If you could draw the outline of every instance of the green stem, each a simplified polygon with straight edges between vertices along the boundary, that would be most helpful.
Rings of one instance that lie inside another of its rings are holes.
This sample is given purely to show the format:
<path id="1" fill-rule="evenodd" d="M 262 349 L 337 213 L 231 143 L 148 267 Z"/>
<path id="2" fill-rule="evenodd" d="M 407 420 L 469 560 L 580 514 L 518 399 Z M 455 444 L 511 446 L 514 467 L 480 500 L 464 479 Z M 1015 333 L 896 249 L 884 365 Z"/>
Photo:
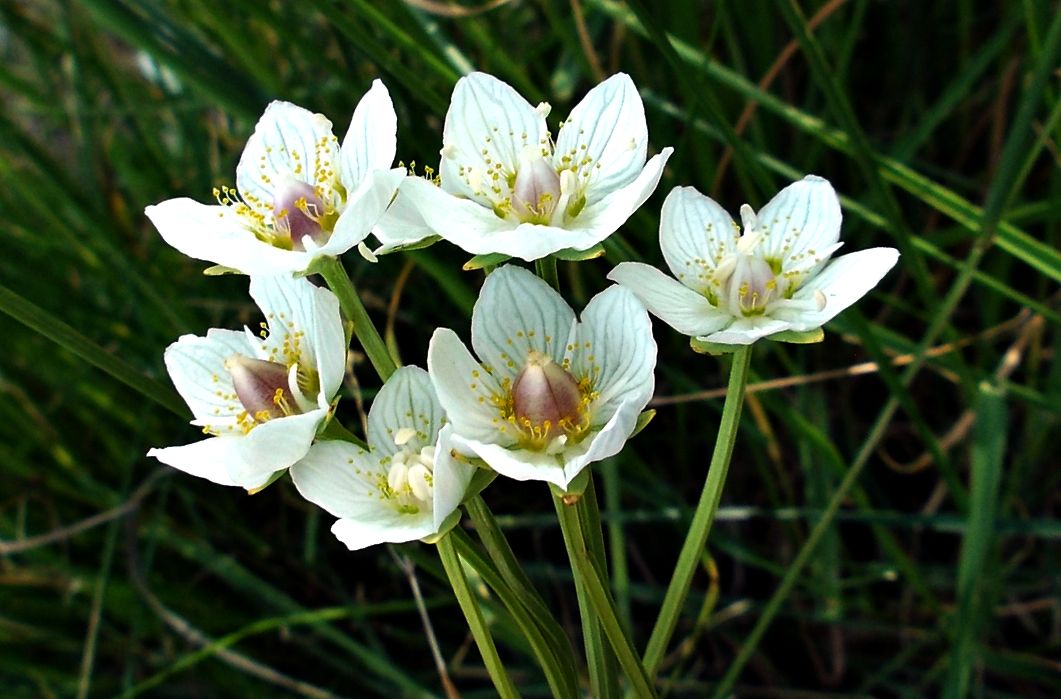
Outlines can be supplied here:
<path id="1" fill-rule="evenodd" d="M 556 257 L 548 256 L 535 261 L 535 266 L 536 274 L 550 285 L 554 289 L 559 291 L 559 284 Z"/>
<path id="2" fill-rule="evenodd" d="M 587 550 L 597 571 L 607 580 L 608 576 L 603 531 L 592 470 L 587 467 L 587 482 L 582 496 L 575 505 Z M 619 697 L 619 690 L 616 682 L 617 670 L 615 663 L 616 657 L 603 646 L 601 656 L 601 670 L 605 691 Z"/>
<path id="3" fill-rule="evenodd" d="M 477 601 L 467 582 L 453 538 L 447 534 L 438 541 L 437 548 L 442 564 L 482 656 L 488 672 L 501 699 L 518 699 L 520 696 L 498 655 L 493 639 L 483 617 Z"/>
<path id="4" fill-rule="evenodd" d="M 751 345 L 743 346 L 734 353 L 721 421 L 705 484 L 660 611 L 645 652 L 644 665 L 650 678 L 655 678 L 667 647 L 673 633 L 717 511 L 735 443 L 750 363 Z"/>
<path id="5" fill-rule="evenodd" d="M 583 606 L 583 598 L 592 616 L 583 613 L 584 630 L 589 622 L 603 630 L 618 660 L 630 682 L 632 690 L 637 697 L 648 698 L 656 696 L 649 677 L 642 666 L 628 634 L 619 619 L 614 603 L 594 563 L 594 556 L 588 548 L 583 531 L 584 513 L 583 498 L 573 505 L 566 505 L 561 497 L 553 497 L 554 503 L 571 563 L 576 574 L 576 581 L 581 581 L 579 588 L 580 611 Z M 593 696 L 601 696 L 596 690 Z"/>
<path id="6" fill-rule="evenodd" d="M 318 269 L 328 286 L 337 297 L 344 314 L 353 324 L 354 332 L 377 373 L 384 382 L 393 374 L 397 367 L 386 346 L 360 299 L 356 289 L 338 258 L 331 257 L 322 261 Z"/>

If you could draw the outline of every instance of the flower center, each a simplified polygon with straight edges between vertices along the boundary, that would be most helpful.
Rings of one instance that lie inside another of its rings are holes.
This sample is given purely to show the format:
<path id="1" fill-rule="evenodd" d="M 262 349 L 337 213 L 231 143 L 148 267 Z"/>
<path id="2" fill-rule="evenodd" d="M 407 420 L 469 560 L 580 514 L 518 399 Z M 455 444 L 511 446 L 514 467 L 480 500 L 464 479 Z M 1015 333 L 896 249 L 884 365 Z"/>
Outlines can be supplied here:
<path id="1" fill-rule="evenodd" d="M 522 152 L 512 191 L 512 211 L 523 222 L 539 224 L 549 224 L 561 196 L 561 178 L 549 163 L 532 147 L 528 147 Z"/>
<path id="2" fill-rule="evenodd" d="M 386 480 L 386 496 L 394 501 L 399 511 L 404 514 L 417 514 L 423 509 L 430 510 L 433 505 L 433 474 L 435 445 L 425 446 L 417 450 L 409 447 L 409 443 L 416 434 L 416 429 L 407 427 L 395 431 L 394 441 L 396 445 L 403 448 L 392 456 Z"/>
<path id="3" fill-rule="evenodd" d="M 297 365 L 289 369 L 283 364 L 238 355 L 234 355 L 225 361 L 225 367 L 230 373 L 236 395 L 246 412 L 240 419 L 240 425 L 247 433 L 254 425 L 273 419 L 303 412 L 302 407 L 291 387 L 293 374 L 297 383 Z M 296 395 L 301 396 L 301 388 Z"/>
<path id="4" fill-rule="evenodd" d="M 328 234 L 324 227 L 326 212 L 326 206 L 313 186 L 300 181 L 291 181 L 281 191 L 273 204 L 274 227 L 277 232 L 288 239 L 292 248 L 298 250 L 306 249 L 303 241 L 307 236 L 318 246 L 326 241 Z"/>
<path id="5" fill-rule="evenodd" d="M 563 445 L 570 435 L 579 433 L 584 427 L 583 422 L 585 403 L 579 384 L 569 372 L 546 355 L 532 350 L 528 355 L 525 366 L 517 376 L 511 387 L 512 418 L 524 438 L 524 446 L 537 449 L 546 449 L 559 439 Z"/>
<path id="6" fill-rule="evenodd" d="M 728 284 L 728 294 L 732 315 L 755 316 L 764 314 L 768 304 L 778 296 L 778 282 L 774 272 L 769 264 L 758 256 L 746 254 L 738 254 Z"/>

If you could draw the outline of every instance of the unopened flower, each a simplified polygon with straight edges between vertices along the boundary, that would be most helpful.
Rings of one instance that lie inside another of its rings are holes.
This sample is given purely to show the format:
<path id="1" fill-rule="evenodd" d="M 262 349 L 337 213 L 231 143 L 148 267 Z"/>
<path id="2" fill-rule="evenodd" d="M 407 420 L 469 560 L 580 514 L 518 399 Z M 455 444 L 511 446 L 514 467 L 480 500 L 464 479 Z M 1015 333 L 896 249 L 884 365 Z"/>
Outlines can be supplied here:
<path id="1" fill-rule="evenodd" d="M 308 280 L 283 276 L 250 278 L 250 294 L 266 317 L 261 337 L 246 329 L 241 331 L 210 329 L 205 337 L 185 335 L 166 349 L 165 362 L 173 383 L 194 414 L 193 423 L 210 436 L 190 445 L 149 450 L 148 455 L 180 470 L 223 485 L 234 485 L 253 490 L 267 483 L 272 475 L 292 465 L 306 454 L 336 395 L 345 371 L 346 343 L 337 299 L 328 289 L 314 287 Z"/>
<path id="2" fill-rule="evenodd" d="M 579 321 L 558 293 L 529 272 L 515 266 L 504 266 L 488 275 L 473 311 L 471 338 L 477 361 L 451 329 L 437 329 L 430 342 L 427 364 L 440 401 L 452 423 L 454 444 L 481 459 L 499 473 L 520 480 L 543 480 L 565 489 L 586 465 L 618 453 L 635 428 L 637 419 L 653 393 L 656 350 L 647 313 L 632 293 L 616 285 L 592 298 Z"/>
<path id="3" fill-rule="evenodd" d="M 500 253 L 531 261 L 564 249 L 587 250 L 617 230 L 655 189 L 672 148 L 667 148 L 646 163 L 648 134 L 642 102 L 630 77 L 619 73 L 593 88 L 562 124 L 554 141 L 545 123 L 551 107 L 545 103 L 534 108 L 509 85 L 484 73 L 472 73 L 457 82 L 445 121 L 439 187 L 422 178 L 406 178 L 401 193 L 416 204 L 428 228 L 472 254 Z"/>
<path id="4" fill-rule="evenodd" d="M 427 373 L 417 367 L 402 367 L 395 372 L 376 396 L 368 415 L 368 450 L 342 441 L 325 441 L 316 443 L 304 458 L 291 469 L 291 476 L 300 494 L 340 519 L 331 528 L 336 537 L 352 550 L 384 542 L 397 543 L 420 539 L 436 533 L 461 502 L 475 468 L 453 458 L 443 411 Z"/>
<path id="5" fill-rule="evenodd" d="M 675 188 L 668 196 L 661 211 L 660 243 L 665 260 L 677 280 L 646 264 L 622 262 L 607 276 L 633 291 L 652 313 L 681 333 L 715 344 L 745 345 L 782 332 L 804 333 L 816 330 L 871 290 L 897 261 L 899 254 L 894 248 L 872 248 L 829 259 L 840 246 L 841 211 L 838 198 L 829 181 L 810 175 L 782 190 L 756 214 L 747 204 L 741 208 L 743 232 L 717 203 L 690 187 Z"/>
<path id="6" fill-rule="evenodd" d="M 330 120 L 288 102 L 274 101 L 268 106 L 246 146 L 236 170 L 236 186 L 214 189 L 215 205 L 205 205 L 188 198 L 171 199 L 144 210 L 168 244 L 194 258 L 210 261 L 248 274 L 272 274 L 304 272 L 317 257 L 340 255 L 363 241 L 389 205 L 404 176 L 404 168 L 391 169 L 396 147 L 396 115 L 387 89 L 378 79 L 356 108 L 342 146 L 333 134 Z"/>

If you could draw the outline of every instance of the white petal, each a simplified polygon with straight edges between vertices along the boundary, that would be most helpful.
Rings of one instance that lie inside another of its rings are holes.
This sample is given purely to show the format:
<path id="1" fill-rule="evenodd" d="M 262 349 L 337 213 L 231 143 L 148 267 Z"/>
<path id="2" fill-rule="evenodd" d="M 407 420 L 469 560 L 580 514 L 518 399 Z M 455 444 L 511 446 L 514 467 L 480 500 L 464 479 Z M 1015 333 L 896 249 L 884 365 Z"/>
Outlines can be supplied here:
<path id="1" fill-rule="evenodd" d="M 236 481 L 230 476 L 228 466 L 231 462 L 240 460 L 238 445 L 242 438 L 231 436 L 209 438 L 189 445 L 148 450 L 147 455 L 155 458 L 165 464 L 189 474 L 221 485 L 251 488 L 261 483 L 244 484 Z"/>
<path id="2" fill-rule="evenodd" d="M 260 479 L 280 470 L 288 468 L 304 457 L 309 450 L 318 429 L 327 414 L 324 408 L 305 413 L 277 418 L 254 427 L 238 444 L 242 460 L 229 465 L 230 475 L 240 483 Z"/>
<path id="3" fill-rule="evenodd" d="M 826 303 L 819 311 L 777 312 L 771 315 L 789 320 L 793 330 L 804 331 L 819 327 L 850 306 L 871 290 L 896 263 L 900 254 L 894 248 L 872 248 L 841 256 L 832 261 L 815 277 L 809 280 L 794 296 L 795 300 L 811 299 L 817 291 L 825 295 Z"/>
<path id="4" fill-rule="evenodd" d="M 175 198 L 146 208 L 145 213 L 168 244 L 191 258 L 208 261 L 250 274 L 279 274 L 303 271 L 312 259 L 306 252 L 282 250 L 257 239 L 242 218 L 236 215 L 231 208 L 217 205 L 205 205 L 188 198 Z"/>
<path id="5" fill-rule="evenodd" d="M 332 526 L 331 531 L 349 550 L 354 551 L 382 543 L 402 543 L 418 540 L 433 534 L 438 529 L 426 512 L 416 515 L 404 515 L 391 510 L 389 514 L 381 513 L 379 517 L 374 519 L 340 519 Z"/>
<path id="6" fill-rule="evenodd" d="M 559 169 L 573 166 L 580 181 L 587 179 L 592 183 L 587 192 L 587 203 L 592 205 L 605 195 L 628 184 L 638 176 L 646 161 L 648 135 L 643 103 L 629 75 L 620 72 L 594 87 L 572 111 L 557 135 L 554 159 L 554 165 Z"/>
<path id="7" fill-rule="evenodd" d="M 484 282 L 472 314 L 471 333 L 472 345 L 482 362 L 497 376 L 514 375 L 520 371 L 529 353 L 535 351 L 548 355 L 556 362 L 562 361 L 574 321 L 574 313 L 559 294 L 545 282 L 526 270 L 514 265 L 505 265 L 491 273 Z"/>
<path id="8" fill-rule="evenodd" d="M 508 449 L 505 445 L 461 438 L 455 434 L 453 441 L 459 449 L 473 453 L 484 461 L 499 474 L 520 481 L 542 481 L 552 483 L 562 488 L 567 486 L 568 480 L 565 475 L 561 455 L 549 455 L 544 453 L 517 448 Z"/>
<path id="9" fill-rule="evenodd" d="M 619 264 L 608 274 L 608 278 L 629 288 L 652 313 L 680 333 L 691 336 L 705 335 L 718 330 L 732 321 L 732 317 L 716 308 L 702 295 L 684 286 L 655 268 L 641 263 L 625 262 Z"/>
<path id="10" fill-rule="evenodd" d="M 428 369 L 439 401 L 452 425 L 455 433 L 471 439 L 487 442 L 500 441 L 507 444 L 514 441 L 499 429 L 506 424 L 504 416 L 493 399 L 502 394 L 497 378 L 488 373 L 471 355 L 453 331 L 445 328 L 439 328 L 433 333 L 428 350 Z"/>
<path id="11" fill-rule="evenodd" d="M 667 264 L 678 279 L 688 287 L 702 293 L 709 288 L 718 288 L 718 284 L 711 284 L 709 280 L 723 258 L 736 250 L 738 235 L 736 224 L 725 210 L 710 198 L 691 187 L 676 187 L 668 195 L 661 210 L 660 229 L 660 246 Z"/>
<path id="12" fill-rule="evenodd" d="M 313 185 L 317 183 L 315 175 L 323 171 L 338 172 L 340 148 L 332 132 L 332 123 L 325 117 L 288 102 L 275 101 L 269 104 L 248 141 L 236 169 L 238 189 L 242 197 L 253 205 L 261 201 L 265 207 L 271 207 L 279 188 L 294 180 Z"/>
<path id="13" fill-rule="evenodd" d="M 452 425 L 446 425 L 439 434 L 436 448 L 434 452 L 433 484 L 433 523 L 436 531 L 450 514 L 458 508 L 465 495 L 476 468 L 471 465 L 458 461 L 451 456 L 451 445 Z"/>
<path id="14" fill-rule="evenodd" d="M 757 340 L 772 334 L 793 328 L 792 324 L 783 320 L 762 316 L 749 317 L 736 319 L 733 324 L 722 330 L 707 335 L 699 339 L 719 344 L 742 345 L 748 345 L 753 343 Z"/>
<path id="15" fill-rule="evenodd" d="M 590 407 L 596 425 L 610 419 L 620 403 L 633 403 L 638 412 L 647 404 L 654 390 L 654 370 L 657 352 L 648 313 L 630 289 L 614 285 L 593 297 L 582 314 L 576 337 L 577 342 L 574 350 L 568 353 L 571 358 L 571 371 L 578 380 L 588 379 L 597 397 Z"/>
<path id="16" fill-rule="evenodd" d="M 396 154 L 397 118 L 388 90 L 379 79 L 373 81 L 371 88 L 362 98 L 355 109 L 341 148 L 341 179 L 348 192 L 354 192 L 372 171 L 390 169 Z"/>
<path id="17" fill-rule="evenodd" d="M 220 425 L 230 424 L 233 417 L 245 410 L 234 393 L 230 372 L 224 366 L 226 360 L 236 354 L 254 357 L 257 350 L 243 332 L 212 329 L 205 338 L 192 335 L 184 335 L 166 349 L 164 360 L 174 386 L 188 405 L 199 424 L 210 424 L 215 421 Z"/>
<path id="18" fill-rule="evenodd" d="M 286 276 L 262 277 L 256 276 L 251 279 L 250 294 L 264 314 L 269 328 L 269 335 L 263 344 L 265 359 L 282 363 L 289 366 L 295 362 L 316 368 L 320 376 L 324 399 L 330 401 L 337 391 L 345 373 L 346 344 L 337 298 L 327 289 L 315 286 L 305 278 L 297 278 Z"/>
<path id="19" fill-rule="evenodd" d="M 608 194 L 595 203 L 589 205 L 569 224 L 573 231 L 586 231 L 589 239 L 594 243 L 602 241 L 618 229 L 648 198 L 656 189 L 666 163 L 673 152 L 672 148 L 668 147 L 651 159 L 637 177 L 630 183 Z"/>
<path id="20" fill-rule="evenodd" d="M 636 426 L 636 422 L 645 404 L 638 398 L 620 402 L 611 418 L 598 433 L 592 435 L 581 446 L 583 451 L 573 458 L 567 460 L 564 466 L 564 477 L 569 484 L 586 466 L 619 453 Z"/>
<path id="21" fill-rule="evenodd" d="M 368 443 L 373 452 L 390 455 L 396 452 L 395 436 L 403 428 L 412 428 L 416 434 L 404 445 L 409 449 L 417 451 L 424 446 L 434 444 L 444 417 L 442 407 L 437 398 L 428 373 L 422 369 L 414 366 L 405 366 L 397 370 L 385 383 L 373 401 L 368 416 Z"/>
<path id="22" fill-rule="evenodd" d="M 757 213 L 758 226 L 766 232 L 766 237 L 760 244 L 760 249 L 766 258 L 780 260 L 783 268 L 804 267 L 809 260 L 819 256 L 823 261 L 827 256 L 826 251 L 838 242 L 842 216 L 838 198 L 831 184 L 825 179 L 808 174 L 804 179 L 787 186 Z"/>
<path id="23" fill-rule="evenodd" d="M 548 145 L 545 118 L 509 85 L 488 74 L 473 73 L 457 81 L 445 120 L 440 174 L 444 191 L 471 197 L 486 205 L 490 205 L 490 199 L 458 173 L 460 168 L 476 168 L 480 174 L 500 163 L 504 173 L 514 173 L 523 147 Z"/>
<path id="24" fill-rule="evenodd" d="M 503 252 L 497 244 L 496 238 L 504 231 L 515 231 L 515 225 L 495 215 L 492 210 L 473 201 L 452 195 L 423 178 L 408 178 L 403 185 L 404 195 L 408 196 L 412 205 L 416 208 L 428 227 L 450 242 L 473 254 L 485 254 L 493 252 Z"/>
<path id="25" fill-rule="evenodd" d="M 339 256 L 364 240 L 390 206 L 399 187 L 406 174 L 404 168 L 396 168 L 389 170 L 379 170 L 371 172 L 362 182 L 364 186 L 352 193 L 337 221 L 334 230 L 326 243 L 320 247 L 318 254 L 333 256 Z"/>
<path id="26" fill-rule="evenodd" d="M 409 194 L 410 180 L 418 180 L 433 188 L 438 188 L 417 176 L 406 176 L 402 181 L 397 192 L 396 197 L 384 214 L 370 232 L 382 244 L 372 252 L 378 255 L 387 253 L 397 248 L 413 244 L 436 234 L 434 229 L 428 225 L 414 202 L 415 194 Z"/>

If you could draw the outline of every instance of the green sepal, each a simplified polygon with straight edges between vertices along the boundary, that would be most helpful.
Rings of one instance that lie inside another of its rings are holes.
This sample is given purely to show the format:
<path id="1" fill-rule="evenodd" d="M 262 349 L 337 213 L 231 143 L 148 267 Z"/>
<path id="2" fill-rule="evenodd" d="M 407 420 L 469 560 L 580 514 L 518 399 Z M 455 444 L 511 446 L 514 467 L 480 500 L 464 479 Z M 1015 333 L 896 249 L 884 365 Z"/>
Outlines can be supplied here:
<path id="1" fill-rule="evenodd" d="M 742 345 L 725 344 L 709 342 L 695 337 L 690 338 L 690 347 L 696 352 L 702 354 L 708 354 L 714 356 L 718 356 L 726 354 L 730 354 L 740 349 Z"/>
<path id="2" fill-rule="evenodd" d="M 421 541 L 428 544 L 435 544 L 450 532 L 459 522 L 461 518 L 461 512 L 458 508 L 451 513 L 443 522 L 436 533 L 423 537 Z"/>
<path id="3" fill-rule="evenodd" d="M 203 275 L 208 276 L 239 275 L 243 275 L 243 272 L 237 269 L 221 265 L 214 265 L 203 270 Z"/>
<path id="4" fill-rule="evenodd" d="M 397 246 L 380 253 L 375 253 L 379 256 L 389 255 L 393 253 L 420 250 L 429 247 L 442 239 L 440 235 L 432 235 L 415 242 Z"/>
<path id="5" fill-rule="evenodd" d="M 255 495 L 261 492 L 278 480 L 287 472 L 286 468 L 273 473 L 265 483 L 255 488 L 247 490 L 248 495 Z"/>
<path id="6" fill-rule="evenodd" d="M 634 428 L 628 439 L 632 438 L 639 434 L 653 419 L 657 412 L 655 409 L 649 409 L 641 412 L 639 415 Z"/>
<path id="7" fill-rule="evenodd" d="M 590 475 L 590 467 L 587 466 L 569 483 L 566 489 L 560 487 L 554 484 L 550 483 L 550 488 L 554 496 L 562 500 L 565 505 L 572 505 L 580 499 L 584 493 L 588 484 Z"/>
<path id="8" fill-rule="evenodd" d="M 822 342 L 824 338 L 824 333 L 823 328 L 819 327 L 812 330 L 803 332 L 790 330 L 782 331 L 766 337 L 767 340 L 797 344 L 810 344 Z"/>
<path id="9" fill-rule="evenodd" d="M 572 262 L 577 262 L 599 258 L 605 254 L 605 249 L 602 243 L 598 243 L 585 250 L 578 250 L 571 248 L 561 250 L 553 253 L 553 256 L 561 260 Z"/>
<path id="10" fill-rule="evenodd" d="M 485 467 L 478 467 L 474 473 L 462 499 L 462 504 L 479 495 L 490 485 L 497 476 L 497 472 Z"/>
<path id="11" fill-rule="evenodd" d="M 510 259 L 511 256 L 500 253 L 488 253 L 474 256 L 463 265 L 463 271 L 472 271 L 498 265 Z"/>

